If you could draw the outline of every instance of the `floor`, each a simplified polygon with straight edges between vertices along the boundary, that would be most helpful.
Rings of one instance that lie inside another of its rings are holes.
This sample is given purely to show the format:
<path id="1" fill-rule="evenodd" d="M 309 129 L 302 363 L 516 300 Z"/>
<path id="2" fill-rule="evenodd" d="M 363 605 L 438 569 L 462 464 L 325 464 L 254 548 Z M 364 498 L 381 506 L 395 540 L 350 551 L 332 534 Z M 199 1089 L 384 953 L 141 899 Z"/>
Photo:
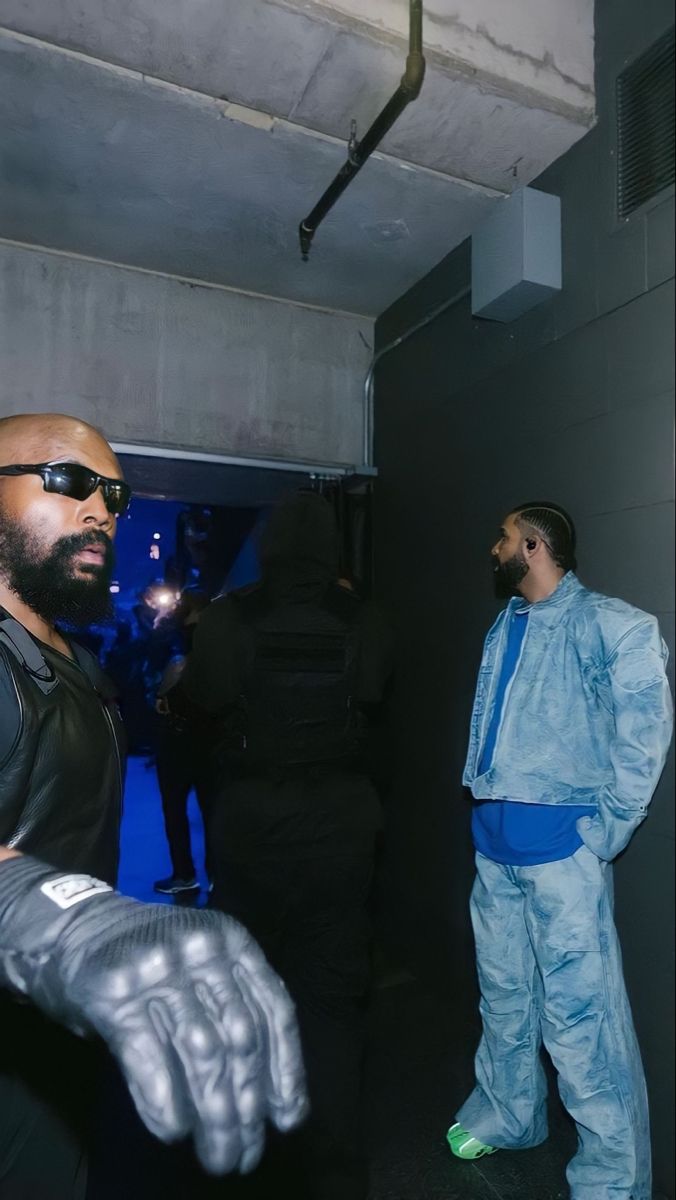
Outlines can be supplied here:
<path id="1" fill-rule="evenodd" d="M 153 881 L 171 875 L 171 864 L 164 832 L 160 798 L 155 770 L 151 760 L 133 755 L 128 760 L 121 838 L 120 870 L 118 884 L 122 892 L 144 901 L 173 903 L 173 898 L 154 893 Z M 190 795 L 189 812 L 194 861 L 202 890 L 199 902 L 203 902 L 207 882 L 204 870 L 204 840 L 201 819 L 195 797 Z"/>
<path id="2" fill-rule="evenodd" d="M 551 1103 L 550 1138 L 542 1147 L 526 1152 L 502 1152 L 471 1163 L 460 1162 L 449 1153 L 444 1135 L 457 1107 L 473 1085 L 472 1057 L 479 1032 L 466 1019 L 459 1024 L 454 1006 L 416 980 L 378 988 L 373 1004 L 371 1046 L 366 1079 L 367 1136 L 370 1144 L 374 1200 L 567 1200 L 569 1194 L 565 1179 L 565 1165 L 575 1149 L 576 1135 L 556 1097 Z"/>
<path id="3" fill-rule="evenodd" d="M 365 1119 L 372 1171 L 372 1200 L 568 1200 L 564 1166 L 575 1147 L 575 1133 L 552 1090 L 550 1139 L 542 1146 L 529 1152 L 503 1152 L 469 1164 L 453 1158 L 445 1143 L 445 1131 L 472 1082 L 472 1057 L 477 1038 L 476 1018 L 463 1012 L 462 998 L 441 994 L 380 957 L 370 1019 L 370 1045 L 365 1084 Z M 130 759 L 122 837 L 120 890 L 144 900 L 161 900 L 152 890 L 153 880 L 170 873 L 155 774 L 140 757 Z M 204 888 L 203 841 L 197 804 L 191 800 L 190 808 L 195 862 Z M 184 1200 L 240 1194 L 238 1185 L 215 1186 L 206 1182 L 191 1187 Z M 295 1200 L 277 1188 L 268 1200 Z"/>

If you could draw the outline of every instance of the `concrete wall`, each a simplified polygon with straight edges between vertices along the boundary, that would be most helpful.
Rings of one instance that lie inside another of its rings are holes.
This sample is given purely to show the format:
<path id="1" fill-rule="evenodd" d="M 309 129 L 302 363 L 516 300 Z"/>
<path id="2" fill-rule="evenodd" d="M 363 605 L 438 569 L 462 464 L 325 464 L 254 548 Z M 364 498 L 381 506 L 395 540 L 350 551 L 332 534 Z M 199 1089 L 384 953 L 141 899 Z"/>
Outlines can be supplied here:
<path id="1" fill-rule="evenodd" d="M 320 65 L 325 71 L 324 57 L 335 52 L 334 31 L 344 38 L 354 29 L 369 31 L 391 43 L 408 39 L 409 6 L 406 0 L 251 0 L 201 0 L 199 5 L 186 5 L 184 0 L 120 0 L 112 7 L 107 0 L 1 0 L 0 24 L 49 40 L 217 95 L 226 90 L 230 98 L 257 85 L 265 90 L 247 101 L 272 112 L 289 114 L 302 97 L 307 81 L 306 72 Z M 424 39 L 427 50 L 480 76 L 502 80 L 506 86 L 529 89 L 557 103 L 584 110 L 593 106 L 593 0 L 568 0 L 564 10 L 559 0 L 523 0 L 507 6 L 503 0 L 455 0 L 450 13 L 446 0 L 426 0 L 424 7 Z M 287 36 L 294 25 L 293 52 L 288 52 Z M 254 44 L 262 61 L 248 57 Z"/>
<path id="2" fill-rule="evenodd" d="M 473 873 L 467 798 L 460 787 L 472 693 L 484 634 L 496 612 L 488 553 L 502 516 L 515 504 L 539 496 L 557 500 L 570 510 L 579 526 L 580 576 L 590 586 L 621 597 L 657 615 L 674 656 L 673 536 L 673 360 L 674 189 L 621 224 L 615 218 L 614 84 L 617 73 L 673 22 L 672 5 L 664 0 L 599 0 L 597 7 L 597 84 L 600 124 L 538 181 L 539 188 L 562 196 L 565 283 L 561 295 L 509 325 L 472 319 L 468 297 L 381 362 L 376 381 L 376 571 L 379 594 L 391 612 L 399 637 L 399 684 L 394 716 L 397 752 L 385 876 L 389 939 L 420 972 L 447 976 L 440 982 L 475 995 L 467 901 Z M 616 867 L 617 912 L 629 987 L 649 1083 L 654 1134 L 656 1193 L 673 1197 L 673 897 L 674 825 L 673 752 L 647 820 Z M 377 322 L 378 348 L 470 281 L 467 242 Z"/>
<path id="3" fill-rule="evenodd" d="M 451 11 L 447 0 L 426 0 L 424 7 L 424 41 L 426 49 L 443 53 L 451 60 L 470 65 L 475 72 L 509 80 L 512 85 L 547 93 L 551 99 L 582 107 L 588 105 L 593 93 L 594 62 L 593 57 L 594 0 L 568 0 L 564 9 L 559 0 L 519 0 L 519 4 L 506 4 L 501 0 L 455 0 Z M 408 38 L 409 5 L 401 0 L 317 0 L 319 7 L 331 12 L 348 14 L 381 30 L 389 30 Z"/>
<path id="4" fill-rule="evenodd" d="M 354 464 L 362 463 L 362 385 L 371 355 L 372 323 L 366 318 L 347 316 L 147 273 L 0 243 L 0 414 L 63 409 L 100 425 L 111 440 L 187 448 L 219 453 Z"/>

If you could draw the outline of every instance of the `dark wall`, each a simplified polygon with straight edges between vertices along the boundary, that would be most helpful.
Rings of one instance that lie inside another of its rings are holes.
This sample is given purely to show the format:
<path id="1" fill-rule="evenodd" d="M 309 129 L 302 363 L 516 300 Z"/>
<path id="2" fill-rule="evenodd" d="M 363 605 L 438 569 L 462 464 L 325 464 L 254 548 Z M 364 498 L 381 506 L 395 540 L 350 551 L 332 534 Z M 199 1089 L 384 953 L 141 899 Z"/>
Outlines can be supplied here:
<path id="1" fill-rule="evenodd" d="M 376 457 L 378 469 L 374 532 L 377 590 L 399 634 L 399 671 L 395 713 L 395 783 L 390 802 L 389 838 L 384 867 L 384 936 L 414 968 L 465 992 L 474 1004 L 474 977 L 467 902 L 473 872 L 467 799 L 460 786 L 474 678 L 484 635 L 496 612 L 488 553 L 503 514 L 522 500 L 549 497 L 568 508 L 578 522 L 582 581 L 657 614 L 673 655 L 674 635 L 673 556 L 673 189 L 620 224 L 615 217 L 614 85 L 617 72 L 673 23 L 673 6 L 665 0 L 597 0 L 597 126 L 535 184 L 562 199 L 564 288 L 561 294 L 510 325 L 472 319 L 467 297 L 381 362 L 376 379 Z M 647 820 L 616 868 L 618 922 L 623 942 L 627 977 L 648 1076 L 654 1127 L 657 1187 L 673 1197 L 673 883 L 674 821 L 672 756 Z M 465 243 L 382 316 L 376 330 L 379 349 L 469 281 L 469 245 Z"/>

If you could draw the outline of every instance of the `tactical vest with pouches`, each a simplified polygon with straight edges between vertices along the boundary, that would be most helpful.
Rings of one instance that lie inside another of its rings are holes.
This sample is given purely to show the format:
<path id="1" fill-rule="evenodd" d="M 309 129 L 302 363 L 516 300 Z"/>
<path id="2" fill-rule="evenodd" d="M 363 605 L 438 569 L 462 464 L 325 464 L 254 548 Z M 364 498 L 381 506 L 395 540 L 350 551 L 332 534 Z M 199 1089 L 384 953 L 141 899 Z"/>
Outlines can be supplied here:
<path id="1" fill-rule="evenodd" d="M 273 602 L 262 586 L 233 596 L 244 628 L 247 649 L 242 693 L 230 728 L 228 758 L 249 768 L 279 768 L 316 764 L 347 764 L 356 758 L 361 739 L 361 721 L 355 698 L 361 611 L 359 600 L 338 585 L 329 585 L 319 598 L 299 602 L 296 596 Z"/>

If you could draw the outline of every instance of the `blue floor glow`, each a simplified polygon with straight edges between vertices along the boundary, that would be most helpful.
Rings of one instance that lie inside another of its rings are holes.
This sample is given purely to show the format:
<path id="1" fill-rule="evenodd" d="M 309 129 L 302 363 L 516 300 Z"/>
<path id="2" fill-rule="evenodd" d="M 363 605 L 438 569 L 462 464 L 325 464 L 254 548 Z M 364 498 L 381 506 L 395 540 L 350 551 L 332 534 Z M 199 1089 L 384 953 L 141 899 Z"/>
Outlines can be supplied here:
<path id="1" fill-rule="evenodd" d="M 164 827 L 160 795 L 154 766 L 147 767 L 147 758 L 133 755 L 128 761 L 121 834 L 121 851 L 118 887 L 122 893 L 143 901 L 173 903 L 172 898 L 153 892 L 153 882 L 171 874 L 171 865 Z M 201 888 L 199 904 L 206 898 L 206 877 L 204 869 L 204 835 L 198 805 L 192 792 L 188 804 L 193 856 Z"/>

